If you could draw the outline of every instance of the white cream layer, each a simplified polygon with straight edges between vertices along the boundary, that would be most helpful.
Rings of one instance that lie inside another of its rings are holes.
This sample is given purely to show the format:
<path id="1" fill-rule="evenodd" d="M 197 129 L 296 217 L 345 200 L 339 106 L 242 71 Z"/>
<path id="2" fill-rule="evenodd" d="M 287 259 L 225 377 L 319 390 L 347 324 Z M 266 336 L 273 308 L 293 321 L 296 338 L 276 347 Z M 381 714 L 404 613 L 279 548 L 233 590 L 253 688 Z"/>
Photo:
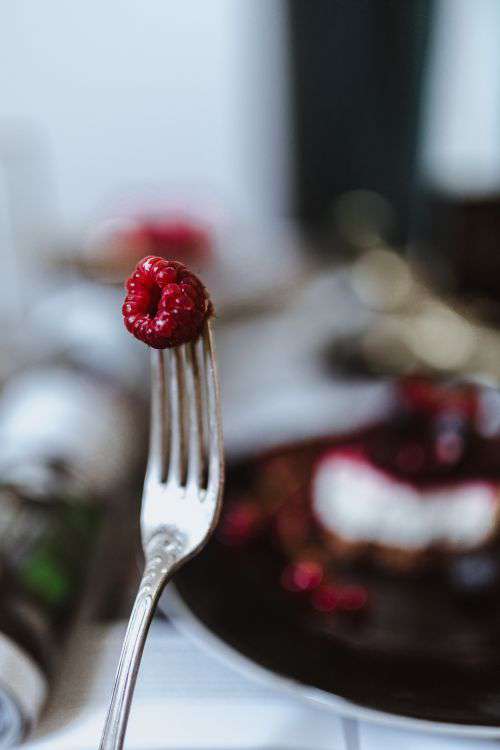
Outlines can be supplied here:
<path id="1" fill-rule="evenodd" d="M 494 527 L 498 501 L 496 487 L 484 482 L 472 481 L 440 488 L 421 490 L 391 477 L 373 466 L 365 459 L 345 453 L 333 453 L 320 461 L 313 480 L 313 509 L 318 520 L 326 530 L 353 541 L 364 541 L 395 547 L 416 550 L 436 544 L 443 544 L 454 548 L 467 549 L 480 545 L 491 533 Z"/>

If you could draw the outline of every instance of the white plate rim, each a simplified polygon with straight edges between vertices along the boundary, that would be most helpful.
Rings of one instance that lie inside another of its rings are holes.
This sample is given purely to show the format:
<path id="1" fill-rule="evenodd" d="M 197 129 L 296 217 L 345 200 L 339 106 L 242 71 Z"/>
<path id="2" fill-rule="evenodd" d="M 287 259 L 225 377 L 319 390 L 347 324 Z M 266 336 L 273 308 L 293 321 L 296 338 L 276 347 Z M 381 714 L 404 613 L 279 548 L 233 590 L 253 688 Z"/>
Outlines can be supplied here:
<path id="1" fill-rule="evenodd" d="M 160 598 L 159 607 L 162 612 L 169 617 L 176 628 L 202 649 L 248 678 L 279 691 L 283 691 L 304 702 L 330 710 L 341 716 L 389 727 L 465 738 L 496 739 L 500 738 L 500 726 L 466 725 L 420 719 L 369 708 L 321 689 L 308 686 L 279 674 L 257 664 L 221 639 L 200 621 L 184 601 L 174 584 L 171 584 Z"/>

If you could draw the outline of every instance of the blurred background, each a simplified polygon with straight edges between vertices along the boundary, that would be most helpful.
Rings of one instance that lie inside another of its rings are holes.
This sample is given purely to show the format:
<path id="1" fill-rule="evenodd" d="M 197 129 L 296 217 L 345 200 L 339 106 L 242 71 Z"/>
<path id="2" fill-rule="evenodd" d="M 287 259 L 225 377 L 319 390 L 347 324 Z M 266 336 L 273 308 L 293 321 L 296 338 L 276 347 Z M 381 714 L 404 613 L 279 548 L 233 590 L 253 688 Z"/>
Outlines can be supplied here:
<path id="1" fill-rule="evenodd" d="M 184 261 L 201 275 L 215 300 L 227 451 L 230 462 L 277 443 L 352 430 L 382 417 L 389 408 L 388 378 L 422 374 L 495 385 L 500 371 L 499 321 L 500 263 L 500 4 L 495 0 L 279 0 L 89 1 L 81 6 L 57 0 L 17 0 L 0 8 L 0 244 L 3 274 L 0 301 L 0 542 L 5 563 L 0 592 L 0 631 L 26 655 L 26 681 L 38 685 L 28 696 L 4 678 L 13 699 L 5 742 L 37 722 L 76 612 L 84 608 L 92 566 L 105 559 L 109 580 L 91 586 L 94 619 L 117 619 L 126 613 L 136 575 L 133 535 L 146 445 L 148 370 L 144 347 L 125 332 L 121 317 L 124 282 L 138 260 L 150 252 Z M 500 429 L 497 404 L 490 432 Z M 85 559 L 71 551 L 87 544 Z"/>
<path id="2" fill-rule="evenodd" d="M 386 242 L 405 258 L 424 259 L 426 273 L 446 290 L 496 297 L 495 208 L 500 166 L 497 145 L 500 106 L 496 74 L 496 29 L 498 9 L 494 0 L 453 0 L 315 2 L 312 11 L 299 2 L 213 2 L 206 8 L 193 0 L 179 8 L 170 3 L 148 3 L 147 8 L 125 2 L 101 8 L 74 9 L 50 0 L 41 7 L 21 2 L 2 10 L 2 95 L 0 105 L 0 233 L 8 281 L 1 299 L 5 345 L 14 344 L 16 321 L 26 319 L 26 288 L 33 304 L 47 282 L 47 267 L 102 264 L 109 249 L 101 234 L 111 234 L 114 221 L 186 217 L 210 226 L 220 263 L 248 266 L 286 266 L 277 275 L 291 276 L 319 256 L 323 263 L 335 264 L 365 243 Z M 289 247 L 294 242 L 283 234 L 277 243 L 254 235 L 284 228 L 301 235 L 298 258 Z M 236 295 L 246 272 L 231 280 Z"/>

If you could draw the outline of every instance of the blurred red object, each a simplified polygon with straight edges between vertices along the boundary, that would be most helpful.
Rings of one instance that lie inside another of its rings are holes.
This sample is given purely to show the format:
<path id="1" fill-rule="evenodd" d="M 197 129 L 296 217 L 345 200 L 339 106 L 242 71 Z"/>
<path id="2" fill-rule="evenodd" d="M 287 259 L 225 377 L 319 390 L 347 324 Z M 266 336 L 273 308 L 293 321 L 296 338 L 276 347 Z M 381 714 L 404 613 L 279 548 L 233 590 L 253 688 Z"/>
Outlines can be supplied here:
<path id="1" fill-rule="evenodd" d="M 442 383 L 436 382 L 426 377 L 410 376 L 401 379 L 398 384 L 398 389 L 403 403 L 413 412 L 420 412 L 431 415 L 436 415 L 446 412 L 453 412 L 461 415 L 466 419 L 473 419 L 476 415 L 478 407 L 477 390 L 472 384 L 463 383 L 459 384 Z"/>
<path id="2" fill-rule="evenodd" d="M 299 560 L 287 566 L 282 573 L 281 580 L 282 585 L 286 590 L 294 592 L 307 592 L 312 591 L 320 585 L 324 574 L 323 566 L 318 562 L 314 560 Z"/>
<path id="3" fill-rule="evenodd" d="M 199 272 L 211 263 L 214 257 L 214 237 L 208 226 L 196 220 L 177 214 L 166 214 L 157 216 L 139 215 L 105 220 L 93 228 L 87 240 L 84 254 L 80 257 L 79 266 L 83 272 L 102 281 L 122 284 L 132 268 L 145 256 L 152 255 L 180 262 Z"/>
<path id="4" fill-rule="evenodd" d="M 140 220 L 128 230 L 123 230 L 117 234 L 115 241 L 119 251 L 138 258 L 148 254 L 153 254 L 185 263 L 205 263 L 212 256 L 212 244 L 210 235 L 208 231 L 195 223 L 182 219 L 174 219 L 156 220 L 146 219 Z"/>

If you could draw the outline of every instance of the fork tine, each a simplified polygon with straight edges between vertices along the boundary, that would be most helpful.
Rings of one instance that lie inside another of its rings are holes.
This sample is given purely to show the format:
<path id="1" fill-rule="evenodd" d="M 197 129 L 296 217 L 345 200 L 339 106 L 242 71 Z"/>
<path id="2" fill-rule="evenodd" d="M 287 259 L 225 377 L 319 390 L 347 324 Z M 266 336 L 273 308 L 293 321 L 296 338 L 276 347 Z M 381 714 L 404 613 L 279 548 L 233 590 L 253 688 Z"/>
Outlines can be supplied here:
<path id="1" fill-rule="evenodd" d="M 184 447 L 183 424 L 184 400 L 184 384 L 182 375 L 183 367 L 181 359 L 183 355 L 179 347 L 169 350 L 169 363 L 170 369 L 168 381 L 169 399 L 169 455 L 167 481 L 177 485 L 183 484 L 184 478 Z"/>
<path id="2" fill-rule="evenodd" d="M 219 385 L 215 356 L 212 327 L 212 323 L 208 319 L 203 334 L 207 401 L 208 411 L 208 443 L 209 447 L 208 464 L 208 475 L 207 488 L 209 492 L 214 492 L 216 497 L 220 497 L 220 487 L 223 480 L 223 459 Z"/>
<path id="3" fill-rule="evenodd" d="M 200 381 L 200 369 L 198 357 L 198 342 L 185 345 L 185 372 L 186 390 L 189 414 L 188 416 L 189 424 L 188 453 L 187 484 L 200 489 L 203 472 L 203 412 L 202 397 Z"/>
<path id="4" fill-rule="evenodd" d="M 165 367 L 163 351 L 152 349 L 150 366 L 151 372 L 151 404 L 149 450 L 147 470 L 147 476 L 157 481 L 163 481 L 165 469 L 164 463 L 165 459 L 166 420 L 167 416 L 165 382 Z"/>

